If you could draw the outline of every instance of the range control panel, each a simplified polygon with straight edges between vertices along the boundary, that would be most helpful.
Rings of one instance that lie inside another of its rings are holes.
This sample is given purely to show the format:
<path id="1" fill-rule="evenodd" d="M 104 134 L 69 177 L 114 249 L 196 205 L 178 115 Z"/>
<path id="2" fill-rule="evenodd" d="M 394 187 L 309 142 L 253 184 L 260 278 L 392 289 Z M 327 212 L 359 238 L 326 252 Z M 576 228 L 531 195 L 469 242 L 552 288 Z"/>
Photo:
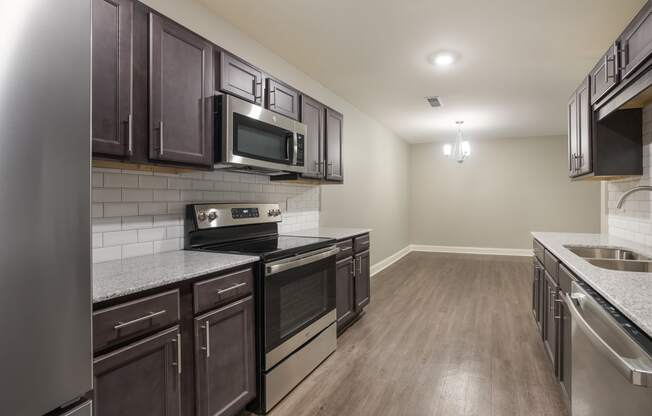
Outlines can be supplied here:
<path id="1" fill-rule="evenodd" d="M 238 204 L 216 203 L 208 203 L 191 205 L 191 210 L 194 216 L 198 229 L 207 229 L 231 226 L 263 223 L 278 222 L 282 222 L 282 213 L 279 204 L 267 204 L 245 203 Z"/>

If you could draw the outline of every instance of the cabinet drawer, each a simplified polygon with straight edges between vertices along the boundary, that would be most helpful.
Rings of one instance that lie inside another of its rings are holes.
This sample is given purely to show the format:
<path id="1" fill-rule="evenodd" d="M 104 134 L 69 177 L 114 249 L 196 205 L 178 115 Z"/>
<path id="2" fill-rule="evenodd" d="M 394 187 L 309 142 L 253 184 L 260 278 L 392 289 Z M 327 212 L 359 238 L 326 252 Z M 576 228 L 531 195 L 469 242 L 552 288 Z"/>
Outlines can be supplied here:
<path id="1" fill-rule="evenodd" d="M 352 256 L 353 252 L 353 241 L 352 239 L 349 239 L 338 242 L 336 245 L 340 250 L 337 255 L 335 259 L 339 260 Z"/>
<path id="2" fill-rule="evenodd" d="M 555 282 L 559 283 L 558 271 L 559 267 L 559 263 L 558 259 L 547 250 L 544 250 L 544 265 L 546 270 L 554 280 Z"/>
<path id="3" fill-rule="evenodd" d="M 576 280 L 575 276 L 567 269 L 564 265 L 560 264 L 559 269 L 559 285 L 561 290 L 565 293 L 571 293 L 572 282 Z"/>
<path id="4" fill-rule="evenodd" d="M 147 297 L 93 312 L 93 339 L 94 351 L 98 351 L 108 346 L 154 332 L 173 324 L 179 321 L 179 290 L 171 291 Z"/>
<path id="5" fill-rule="evenodd" d="M 544 249 L 542 245 L 536 240 L 533 240 L 533 249 L 534 255 L 540 262 L 544 262 Z"/>
<path id="6" fill-rule="evenodd" d="M 253 289 L 253 273 L 252 269 L 247 269 L 220 276 L 194 284 L 193 290 L 194 296 L 194 310 L 196 314 L 219 306 L 252 293 Z"/>
<path id="7" fill-rule="evenodd" d="M 366 235 L 359 236 L 354 238 L 354 250 L 356 253 L 364 251 L 369 249 L 370 243 L 370 238 L 369 234 L 364 234 Z"/>

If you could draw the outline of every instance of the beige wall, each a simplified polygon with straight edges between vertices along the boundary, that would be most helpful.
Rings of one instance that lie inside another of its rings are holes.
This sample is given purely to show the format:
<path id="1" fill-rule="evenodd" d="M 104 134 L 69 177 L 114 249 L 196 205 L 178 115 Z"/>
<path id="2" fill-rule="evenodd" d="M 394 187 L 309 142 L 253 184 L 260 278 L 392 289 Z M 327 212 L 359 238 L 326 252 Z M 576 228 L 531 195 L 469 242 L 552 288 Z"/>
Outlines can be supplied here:
<path id="1" fill-rule="evenodd" d="M 407 167 L 409 147 L 403 140 L 340 97 L 243 33 L 195 0 L 143 0 L 144 3 L 182 24 L 222 47 L 236 54 L 344 114 L 344 156 L 345 184 L 322 186 L 321 212 L 320 221 L 324 226 L 347 226 L 372 228 L 372 264 L 377 262 L 405 247 L 408 243 L 408 184 Z"/>
<path id="2" fill-rule="evenodd" d="M 442 143 L 413 145 L 410 149 L 410 237 L 413 244 L 450 246 L 531 249 L 530 231 L 600 232 L 600 184 L 596 182 L 570 182 L 566 172 L 566 152 L 567 140 L 565 136 L 552 137 L 501 139 L 472 142 L 472 157 L 462 164 L 444 158 L 441 152 Z"/>

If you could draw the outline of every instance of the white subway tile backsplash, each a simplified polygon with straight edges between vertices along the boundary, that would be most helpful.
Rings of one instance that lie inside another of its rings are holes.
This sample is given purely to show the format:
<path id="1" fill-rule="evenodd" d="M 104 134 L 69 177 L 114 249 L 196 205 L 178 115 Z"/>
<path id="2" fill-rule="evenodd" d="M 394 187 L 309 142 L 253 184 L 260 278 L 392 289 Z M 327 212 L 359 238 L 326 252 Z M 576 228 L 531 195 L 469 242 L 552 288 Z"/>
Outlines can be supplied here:
<path id="1" fill-rule="evenodd" d="M 132 244 L 122 246 L 122 258 L 127 258 L 145 255 L 153 254 L 153 242 L 146 242 L 142 243 Z"/>
<path id="2" fill-rule="evenodd" d="M 126 174 L 120 173 L 121 174 L 116 174 L 104 173 L 104 188 L 137 188 L 138 184 L 139 176 L 135 175 Z"/>
<path id="3" fill-rule="evenodd" d="M 186 172 L 179 174 L 158 173 L 94 168 L 93 173 L 92 209 L 93 223 L 93 261 L 98 262 L 183 249 L 184 228 L 183 221 L 186 204 L 200 202 L 261 202 L 278 203 L 284 212 L 284 220 L 279 226 L 279 232 L 287 232 L 319 226 L 320 186 L 270 183 L 269 177 L 228 172 Z M 645 200 L 645 205 L 641 209 L 649 207 L 649 201 Z"/>
<path id="4" fill-rule="evenodd" d="M 167 188 L 168 184 L 168 180 L 166 177 L 154 176 L 139 176 L 139 188 L 156 189 L 163 189 Z"/>
<path id="5" fill-rule="evenodd" d="M 121 231 L 107 232 L 103 233 L 103 246 L 107 247 L 119 245 L 123 245 L 138 242 L 138 230 L 128 230 L 126 231 Z"/>
<path id="6" fill-rule="evenodd" d="M 643 176 L 639 178 L 609 182 L 607 186 L 608 233 L 623 238 L 646 244 L 652 243 L 652 194 L 645 192 L 633 194 L 628 197 L 621 210 L 616 207 L 617 202 L 624 192 L 638 185 L 652 185 L 652 172 L 650 168 L 652 164 L 651 150 L 652 144 L 652 105 L 643 108 Z"/>

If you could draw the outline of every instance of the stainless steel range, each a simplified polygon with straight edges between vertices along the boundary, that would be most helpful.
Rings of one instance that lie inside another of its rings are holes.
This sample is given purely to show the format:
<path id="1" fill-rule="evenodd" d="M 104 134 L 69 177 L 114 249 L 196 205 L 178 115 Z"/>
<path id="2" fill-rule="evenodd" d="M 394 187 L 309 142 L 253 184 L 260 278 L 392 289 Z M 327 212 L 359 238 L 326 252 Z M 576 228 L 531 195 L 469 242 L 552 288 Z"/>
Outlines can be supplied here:
<path id="1" fill-rule="evenodd" d="M 187 206 L 185 249 L 245 254 L 261 256 L 255 285 L 257 348 L 257 378 L 258 392 L 255 404 L 251 409 L 264 414 L 273 407 L 336 349 L 335 268 L 335 256 L 338 250 L 334 239 L 285 236 L 278 234 L 278 224 L 283 218 L 278 204 L 259 204 L 253 203 L 231 204 L 212 203 Z"/>

